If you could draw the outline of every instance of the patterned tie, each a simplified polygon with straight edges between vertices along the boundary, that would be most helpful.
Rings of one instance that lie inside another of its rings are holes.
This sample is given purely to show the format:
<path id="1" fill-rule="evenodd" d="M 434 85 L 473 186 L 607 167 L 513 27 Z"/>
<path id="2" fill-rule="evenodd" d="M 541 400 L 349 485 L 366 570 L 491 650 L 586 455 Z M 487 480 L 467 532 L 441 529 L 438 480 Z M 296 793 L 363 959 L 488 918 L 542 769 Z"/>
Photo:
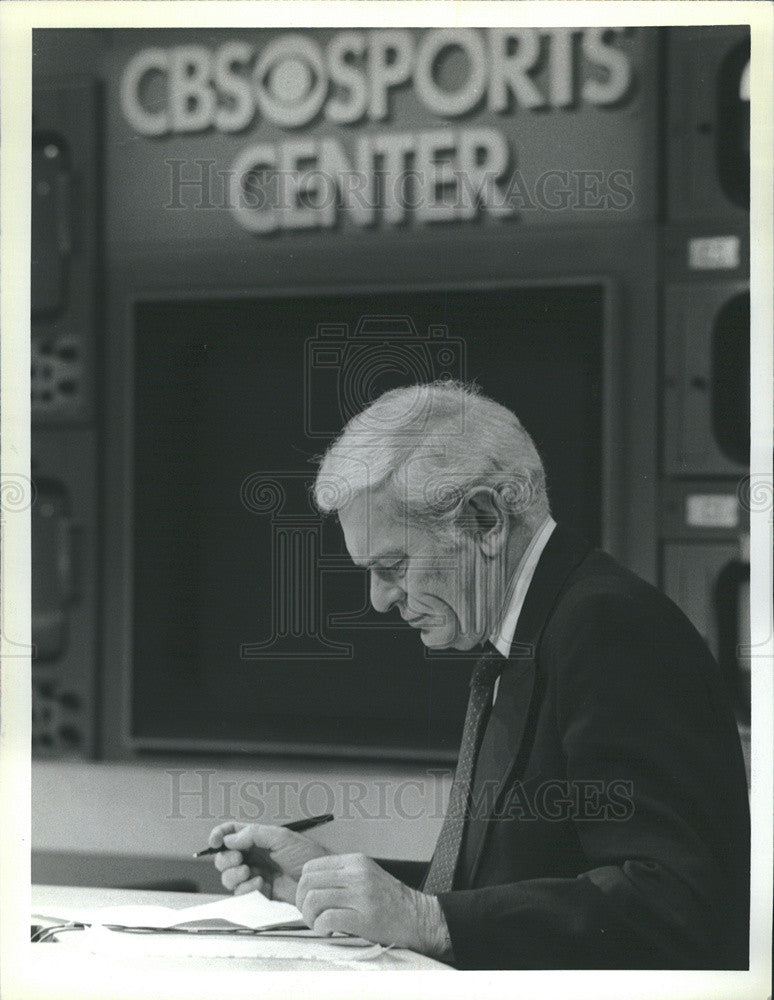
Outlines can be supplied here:
<path id="1" fill-rule="evenodd" d="M 423 888 L 424 893 L 435 894 L 451 890 L 459 856 L 465 819 L 471 791 L 471 783 L 476 757 L 492 697 L 495 681 L 508 661 L 493 651 L 485 655 L 476 663 L 470 683 L 471 691 L 464 726 L 457 767 L 450 795 L 449 805 Z"/>

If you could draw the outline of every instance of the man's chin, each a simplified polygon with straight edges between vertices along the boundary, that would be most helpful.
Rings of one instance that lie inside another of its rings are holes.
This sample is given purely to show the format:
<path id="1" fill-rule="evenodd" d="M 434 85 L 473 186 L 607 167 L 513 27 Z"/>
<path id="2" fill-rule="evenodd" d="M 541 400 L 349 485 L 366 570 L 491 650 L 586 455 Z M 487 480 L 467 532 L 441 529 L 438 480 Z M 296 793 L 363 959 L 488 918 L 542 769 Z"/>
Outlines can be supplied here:
<path id="1" fill-rule="evenodd" d="M 455 649 L 461 651 L 469 651 L 479 644 L 480 638 L 464 635 L 457 632 L 450 634 L 444 630 L 431 627 L 421 630 L 420 634 L 421 640 L 426 647 L 434 649 Z"/>
<path id="2" fill-rule="evenodd" d="M 454 642 L 454 635 L 450 636 L 440 629 L 436 627 L 429 627 L 420 630 L 420 637 L 422 642 L 426 647 L 436 649 L 453 648 Z"/>

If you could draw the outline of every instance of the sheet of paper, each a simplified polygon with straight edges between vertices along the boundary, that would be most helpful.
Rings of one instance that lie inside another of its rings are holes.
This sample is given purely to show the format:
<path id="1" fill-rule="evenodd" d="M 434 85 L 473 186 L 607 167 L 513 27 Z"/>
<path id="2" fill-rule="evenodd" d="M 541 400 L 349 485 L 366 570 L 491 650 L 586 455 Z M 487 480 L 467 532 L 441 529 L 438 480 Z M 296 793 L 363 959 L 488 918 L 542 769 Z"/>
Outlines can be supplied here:
<path id="1" fill-rule="evenodd" d="M 348 938 L 319 939 L 302 936 L 282 936 L 218 934 L 133 933 L 94 926 L 85 931 L 62 935 L 58 947 L 101 955 L 135 958 L 149 957 L 188 958 L 278 959 L 320 963 L 324 962 L 334 966 L 350 967 L 376 959 L 390 949 L 360 939 Z"/>
<path id="2" fill-rule="evenodd" d="M 306 926 L 298 909 L 292 904 L 268 899 L 259 892 L 253 892 L 227 897 L 220 900 L 175 911 L 175 921 L 164 926 L 188 926 L 192 924 L 207 926 L 215 926 L 219 920 L 227 924 L 256 929 L 279 924 L 296 923 L 302 927 Z"/>
<path id="3" fill-rule="evenodd" d="M 123 905 L 90 909 L 69 907 L 64 908 L 58 907 L 56 915 L 63 919 L 88 924 L 113 925 L 140 928 L 166 929 L 180 926 L 209 927 L 213 928 L 233 926 L 249 928 L 254 930 L 274 926 L 291 924 L 305 928 L 300 912 L 294 905 L 278 901 L 269 900 L 258 891 L 240 895 L 228 897 L 208 903 L 177 909 L 155 905 Z"/>

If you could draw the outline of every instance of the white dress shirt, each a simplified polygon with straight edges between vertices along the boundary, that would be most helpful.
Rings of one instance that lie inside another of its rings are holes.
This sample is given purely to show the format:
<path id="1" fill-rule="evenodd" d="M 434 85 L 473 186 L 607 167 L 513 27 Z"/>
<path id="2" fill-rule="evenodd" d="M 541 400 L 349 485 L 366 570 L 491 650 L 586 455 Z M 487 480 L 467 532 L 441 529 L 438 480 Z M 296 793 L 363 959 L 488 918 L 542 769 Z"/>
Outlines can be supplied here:
<path id="1" fill-rule="evenodd" d="M 556 526 L 556 522 L 549 516 L 537 530 L 530 541 L 515 571 L 509 587 L 505 613 L 497 632 L 490 636 L 490 641 L 506 660 L 510 656 L 511 646 L 522 607 L 540 557 L 548 541 Z M 499 686 L 499 676 L 495 682 L 493 694 L 493 704 L 496 699 Z"/>

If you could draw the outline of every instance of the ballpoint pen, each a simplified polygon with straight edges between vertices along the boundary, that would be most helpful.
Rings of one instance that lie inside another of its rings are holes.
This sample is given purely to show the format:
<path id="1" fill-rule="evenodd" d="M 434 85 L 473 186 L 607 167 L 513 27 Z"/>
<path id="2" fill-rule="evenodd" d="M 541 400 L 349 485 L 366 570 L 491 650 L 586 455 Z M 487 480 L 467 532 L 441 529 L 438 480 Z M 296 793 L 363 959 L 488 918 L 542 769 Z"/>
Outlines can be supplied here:
<path id="1" fill-rule="evenodd" d="M 286 824 L 282 824 L 284 828 L 296 832 L 302 832 L 329 822 L 335 818 L 332 813 L 328 813 L 315 816 L 290 822 Z M 216 854 L 230 849 L 224 845 L 220 847 L 209 847 L 193 854 L 195 858 Z"/>

